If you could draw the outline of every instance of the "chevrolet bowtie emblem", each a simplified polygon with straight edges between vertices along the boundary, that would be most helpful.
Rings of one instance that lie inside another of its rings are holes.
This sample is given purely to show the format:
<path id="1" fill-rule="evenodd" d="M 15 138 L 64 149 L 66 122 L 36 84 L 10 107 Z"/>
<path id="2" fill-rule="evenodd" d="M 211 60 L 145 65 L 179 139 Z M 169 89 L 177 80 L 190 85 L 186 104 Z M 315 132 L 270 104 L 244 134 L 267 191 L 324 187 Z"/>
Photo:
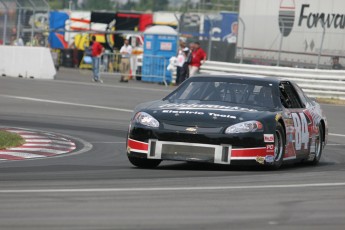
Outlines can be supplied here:
<path id="1" fill-rule="evenodd" d="M 197 131 L 197 128 L 191 127 L 187 128 L 186 127 L 186 131 L 193 132 Z"/>

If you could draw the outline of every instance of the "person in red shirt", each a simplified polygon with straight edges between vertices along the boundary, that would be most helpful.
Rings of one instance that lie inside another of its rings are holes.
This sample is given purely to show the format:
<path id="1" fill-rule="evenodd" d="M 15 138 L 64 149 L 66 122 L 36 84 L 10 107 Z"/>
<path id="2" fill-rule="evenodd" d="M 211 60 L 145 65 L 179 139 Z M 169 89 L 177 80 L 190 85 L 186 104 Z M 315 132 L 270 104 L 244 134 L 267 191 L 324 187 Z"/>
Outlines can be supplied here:
<path id="1" fill-rule="evenodd" d="M 204 50 L 200 47 L 200 43 L 198 42 L 194 42 L 192 46 L 192 56 L 191 61 L 189 67 L 189 76 L 191 77 L 198 73 L 202 64 L 206 61 L 206 58 L 207 56 Z"/>
<path id="2" fill-rule="evenodd" d="M 100 43 L 96 41 L 96 36 L 93 35 L 92 38 L 91 54 L 92 58 L 93 70 L 93 81 L 102 83 L 103 81 L 100 79 L 99 74 L 100 58 L 104 50 L 104 48 Z"/>

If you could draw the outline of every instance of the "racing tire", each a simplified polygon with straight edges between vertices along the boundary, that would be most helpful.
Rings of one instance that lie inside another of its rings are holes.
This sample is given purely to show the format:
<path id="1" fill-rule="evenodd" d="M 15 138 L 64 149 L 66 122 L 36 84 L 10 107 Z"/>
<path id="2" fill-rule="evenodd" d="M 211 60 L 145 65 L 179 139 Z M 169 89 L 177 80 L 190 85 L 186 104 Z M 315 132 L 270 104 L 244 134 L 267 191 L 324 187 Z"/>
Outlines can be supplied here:
<path id="1" fill-rule="evenodd" d="M 269 166 L 271 169 L 275 169 L 275 170 L 280 168 L 283 162 L 283 160 L 285 152 L 285 133 L 281 123 L 277 123 L 276 129 L 274 135 L 274 162 Z"/>
<path id="2" fill-rule="evenodd" d="M 319 128 L 319 130 L 318 137 L 315 142 L 315 156 L 313 160 L 309 162 L 307 162 L 311 165 L 317 165 L 319 162 L 321 158 L 322 152 L 324 146 L 324 142 L 323 137 L 324 131 L 322 126 L 320 123 Z"/>
<path id="3" fill-rule="evenodd" d="M 128 156 L 128 158 L 131 163 L 132 164 L 137 167 L 142 168 L 150 169 L 155 168 L 161 163 L 161 160 L 149 159 L 134 157 Z"/>

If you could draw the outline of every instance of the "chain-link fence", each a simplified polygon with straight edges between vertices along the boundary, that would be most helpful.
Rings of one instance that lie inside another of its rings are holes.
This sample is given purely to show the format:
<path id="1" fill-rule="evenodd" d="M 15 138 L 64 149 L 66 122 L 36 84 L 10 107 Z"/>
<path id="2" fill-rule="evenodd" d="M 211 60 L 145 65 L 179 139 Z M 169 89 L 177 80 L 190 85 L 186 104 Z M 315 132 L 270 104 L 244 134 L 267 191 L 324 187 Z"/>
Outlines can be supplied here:
<path id="1" fill-rule="evenodd" d="M 49 14 L 50 10 L 48 2 L 45 0 L 0 0 L 0 25 L 2 25 L 0 28 L 0 32 L 2 35 L 2 44 L 11 45 L 19 45 L 42 46 L 48 46 L 47 40 L 49 32 Z"/>
<path id="2" fill-rule="evenodd" d="M 194 41 L 199 41 L 203 49 L 207 52 L 209 60 L 220 61 L 233 61 L 236 52 L 237 34 L 237 23 L 239 0 L 213 0 L 185 1 L 187 8 L 179 13 L 169 12 L 138 13 L 108 12 L 80 11 L 50 11 L 49 5 L 47 0 L 0 0 L 0 42 L 7 45 L 48 46 L 55 49 L 60 53 L 59 57 L 75 57 L 72 59 L 79 59 L 70 66 L 78 66 L 81 58 L 79 54 L 70 55 L 70 49 L 76 49 L 78 51 L 83 51 L 85 44 L 88 45 L 88 41 L 91 34 L 95 33 L 99 42 L 103 43 L 106 49 L 110 50 L 114 50 L 122 43 L 117 40 L 119 36 L 126 36 L 131 33 L 142 33 L 148 25 L 167 25 L 172 26 L 178 30 L 181 36 L 187 38 L 187 42 Z M 49 27 L 50 16 L 54 23 Z M 118 36 L 117 37 L 116 33 L 120 31 L 125 31 Z M 190 7 L 190 4 L 195 4 Z M 48 40 L 49 32 L 50 36 Z"/>

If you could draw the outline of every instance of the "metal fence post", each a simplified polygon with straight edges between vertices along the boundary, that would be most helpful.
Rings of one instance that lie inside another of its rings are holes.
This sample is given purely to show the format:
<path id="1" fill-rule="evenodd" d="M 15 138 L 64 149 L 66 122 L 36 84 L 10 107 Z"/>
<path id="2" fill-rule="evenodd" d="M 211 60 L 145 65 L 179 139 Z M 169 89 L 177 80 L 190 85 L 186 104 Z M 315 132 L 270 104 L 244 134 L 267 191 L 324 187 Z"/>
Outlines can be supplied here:
<path id="1" fill-rule="evenodd" d="M 164 62 L 163 70 L 164 68 L 163 73 L 163 81 L 166 87 L 168 86 L 166 79 L 166 71 L 167 65 L 166 61 L 167 61 L 163 56 Z"/>
<path id="2" fill-rule="evenodd" d="M 243 61 L 244 45 L 245 35 L 245 24 L 243 19 L 239 16 L 238 15 L 238 20 L 242 23 L 243 27 L 242 36 L 242 42 L 241 53 L 240 62 L 242 65 Z"/>
<path id="3" fill-rule="evenodd" d="M 3 0 L 0 0 L 0 4 L 1 2 L 2 4 L 3 5 L 5 9 L 4 18 L 3 36 L 3 45 L 6 45 L 7 28 L 7 24 L 8 12 L 9 10 L 6 4 Z"/>
<path id="4" fill-rule="evenodd" d="M 211 18 L 207 15 L 206 16 L 209 20 L 210 24 L 210 28 L 208 36 L 209 38 L 208 43 L 208 47 L 207 60 L 211 60 L 212 44 L 212 36 L 213 22 Z"/>
<path id="5" fill-rule="evenodd" d="M 279 22 L 282 26 L 282 30 L 279 49 L 278 55 L 277 66 L 280 66 L 281 52 L 282 48 L 283 40 L 285 29 L 285 25 L 284 21 L 280 18 L 279 17 Z"/>
<path id="6" fill-rule="evenodd" d="M 319 66 L 321 55 L 322 50 L 323 46 L 324 39 L 325 35 L 325 32 L 326 30 L 324 21 L 321 20 L 321 24 L 323 29 L 322 38 L 320 46 L 320 50 L 319 50 L 317 63 L 316 68 L 317 70 L 319 67 Z"/>
<path id="7" fill-rule="evenodd" d="M 35 23 L 36 11 L 36 7 L 32 0 L 28 0 L 28 1 L 32 7 L 33 13 L 33 24 L 31 30 L 31 39 L 30 46 L 33 46 L 33 39 L 34 35 Z"/>

